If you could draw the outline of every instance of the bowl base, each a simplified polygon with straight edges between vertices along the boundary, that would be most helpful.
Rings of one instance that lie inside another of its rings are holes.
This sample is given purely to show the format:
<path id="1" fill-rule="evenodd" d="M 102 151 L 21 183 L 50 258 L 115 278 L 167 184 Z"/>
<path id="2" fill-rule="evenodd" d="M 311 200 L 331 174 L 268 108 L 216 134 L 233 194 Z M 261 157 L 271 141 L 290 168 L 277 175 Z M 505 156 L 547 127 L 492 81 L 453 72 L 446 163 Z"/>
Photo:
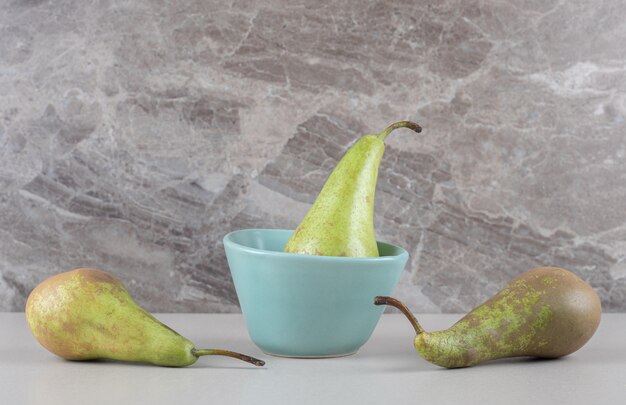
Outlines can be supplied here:
<path id="1" fill-rule="evenodd" d="M 313 356 L 306 356 L 288 355 L 276 354 L 263 351 L 265 354 L 276 357 L 296 359 L 325 359 L 338 358 L 350 356 L 355 354 L 359 351 L 358 350 L 353 352 L 342 354 L 331 355 Z"/>

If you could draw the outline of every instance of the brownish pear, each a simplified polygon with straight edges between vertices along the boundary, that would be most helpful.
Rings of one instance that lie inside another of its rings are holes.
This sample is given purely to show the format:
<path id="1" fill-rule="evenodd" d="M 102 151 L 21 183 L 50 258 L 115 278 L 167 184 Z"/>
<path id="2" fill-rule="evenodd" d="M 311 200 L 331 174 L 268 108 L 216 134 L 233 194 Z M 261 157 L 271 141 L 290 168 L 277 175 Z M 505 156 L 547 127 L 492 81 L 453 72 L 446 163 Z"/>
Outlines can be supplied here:
<path id="1" fill-rule="evenodd" d="M 468 367 L 489 360 L 508 357 L 529 356 L 544 358 L 557 358 L 573 353 L 584 345 L 592 336 L 598 327 L 601 316 L 601 304 L 599 298 L 591 286 L 574 274 L 561 268 L 545 267 L 525 272 L 513 280 L 496 295 L 472 311 L 447 330 L 435 332 L 426 332 L 406 307 L 399 301 L 390 297 L 376 297 L 375 305 L 390 305 L 399 309 L 408 317 L 417 334 L 414 340 L 415 349 L 425 359 L 440 366 L 448 368 Z"/>

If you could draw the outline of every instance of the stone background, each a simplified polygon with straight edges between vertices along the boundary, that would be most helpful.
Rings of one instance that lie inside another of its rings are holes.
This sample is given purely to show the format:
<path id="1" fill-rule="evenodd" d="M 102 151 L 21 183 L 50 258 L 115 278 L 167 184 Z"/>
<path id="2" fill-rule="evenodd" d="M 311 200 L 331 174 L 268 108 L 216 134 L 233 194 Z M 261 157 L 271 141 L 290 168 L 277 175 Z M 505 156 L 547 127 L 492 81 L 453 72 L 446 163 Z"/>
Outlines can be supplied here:
<path id="1" fill-rule="evenodd" d="M 414 119 L 425 128 L 421 136 L 405 130 L 392 134 L 380 171 L 376 203 L 377 237 L 406 247 L 412 256 L 396 293 L 415 311 L 457 312 L 470 310 L 516 275 L 537 265 L 558 265 L 575 271 L 596 288 L 607 311 L 626 311 L 626 3 L 619 1 L 417 1 L 371 2 L 270 0 L 262 2 L 186 1 L 23 1 L 0 2 L 0 311 L 21 311 L 30 290 L 47 276 L 79 266 L 94 266 L 110 271 L 124 281 L 140 303 L 152 311 L 237 312 L 239 308 L 220 240 L 230 230 L 252 227 L 293 228 L 304 215 L 330 171 L 356 137 L 401 119 Z"/>

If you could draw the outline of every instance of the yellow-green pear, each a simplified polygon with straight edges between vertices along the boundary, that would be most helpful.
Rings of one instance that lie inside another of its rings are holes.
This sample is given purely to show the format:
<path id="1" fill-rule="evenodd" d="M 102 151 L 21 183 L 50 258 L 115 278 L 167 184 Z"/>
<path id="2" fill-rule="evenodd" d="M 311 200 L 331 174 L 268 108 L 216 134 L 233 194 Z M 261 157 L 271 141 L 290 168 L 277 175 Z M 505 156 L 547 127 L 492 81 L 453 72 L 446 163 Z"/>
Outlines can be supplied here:
<path id="1" fill-rule="evenodd" d="M 161 366 L 181 367 L 193 364 L 201 355 L 224 355 L 237 358 L 258 366 L 263 365 L 263 361 L 241 354 L 223 350 L 209 349 L 199 350 L 194 347 L 193 343 L 162 323 L 135 303 L 129 293 L 121 283 L 109 274 L 99 270 L 82 268 L 52 276 L 37 286 L 29 295 L 26 306 L 26 318 L 33 334 L 40 344 L 52 353 L 69 360 L 111 359 L 124 361 L 149 363 Z"/>
<path id="2" fill-rule="evenodd" d="M 596 331 L 601 317 L 601 301 L 591 286 L 574 274 L 564 269 L 552 267 L 542 267 L 525 272 L 513 280 L 494 296 L 473 310 L 447 330 L 432 332 L 426 332 L 406 307 L 399 301 L 390 297 L 375 297 L 375 305 L 391 305 L 401 310 L 412 324 L 416 332 L 414 343 L 416 351 L 425 359 L 440 366 L 448 368 L 468 367 L 485 361 L 502 358 L 525 356 L 545 358 L 557 358 L 573 353 L 584 345 Z"/>
<path id="3" fill-rule="evenodd" d="M 379 165 L 385 149 L 384 141 L 388 134 L 398 128 L 407 128 L 421 133 L 421 127 L 413 122 L 401 121 L 391 125 L 379 134 L 367 134 L 360 138 L 346 153 L 333 170 L 311 208 L 284 247 L 284 252 L 326 256 L 369 257 L 379 256 L 374 229 L 374 201 Z"/>

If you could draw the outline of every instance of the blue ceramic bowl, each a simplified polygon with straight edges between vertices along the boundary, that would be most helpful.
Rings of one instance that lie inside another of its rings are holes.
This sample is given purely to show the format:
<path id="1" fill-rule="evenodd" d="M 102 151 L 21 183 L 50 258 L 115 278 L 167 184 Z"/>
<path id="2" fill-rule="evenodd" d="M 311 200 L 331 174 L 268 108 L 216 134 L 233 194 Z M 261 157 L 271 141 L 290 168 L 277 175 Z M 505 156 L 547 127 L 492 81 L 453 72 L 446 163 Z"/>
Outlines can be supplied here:
<path id="1" fill-rule="evenodd" d="M 332 357 L 353 354 L 368 340 L 384 309 L 373 304 L 376 295 L 391 295 L 408 258 L 408 253 L 400 247 L 378 242 L 380 257 L 368 258 L 331 257 L 284 253 L 283 248 L 293 231 L 289 230 L 249 229 L 229 233 L 224 238 L 224 246 L 237 294 L 250 336 L 254 343 L 267 354 L 291 357 Z"/>

